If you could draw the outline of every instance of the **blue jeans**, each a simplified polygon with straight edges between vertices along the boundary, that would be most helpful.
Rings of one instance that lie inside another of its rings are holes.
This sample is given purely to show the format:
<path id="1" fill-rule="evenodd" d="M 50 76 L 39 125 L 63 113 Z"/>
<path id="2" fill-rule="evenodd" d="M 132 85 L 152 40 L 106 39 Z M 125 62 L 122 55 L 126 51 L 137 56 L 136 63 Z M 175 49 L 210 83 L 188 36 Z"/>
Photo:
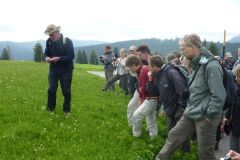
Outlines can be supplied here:
<path id="1" fill-rule="evenodd" d="M 49 71 L 48 80 L 48 96 L 47 109 L 51 111 L 55 110 L 56 104 L 56 94 L 58 86 L 58 81 L 60 80 L 61 87 L 63 96 L 64 96 L 63 111 L 66 112 L 70 112 L 71 108 L 70 109 L 71 95 L 71 87 L 72 77 L 73 73 L 71 72 L 57 72 Z"/>

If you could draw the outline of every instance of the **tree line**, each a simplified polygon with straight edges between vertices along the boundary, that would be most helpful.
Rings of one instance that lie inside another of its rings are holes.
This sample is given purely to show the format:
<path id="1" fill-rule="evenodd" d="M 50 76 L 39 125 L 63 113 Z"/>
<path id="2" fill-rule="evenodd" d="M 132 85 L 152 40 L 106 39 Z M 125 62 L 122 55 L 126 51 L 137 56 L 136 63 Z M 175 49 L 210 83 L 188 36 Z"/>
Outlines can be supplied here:
<path id="1" fill-rule="evenodd" d="M 163 56 L 165 56 L 170 53 L 176 51 L 180 52 L 178 44 L 179 39 L 177 37 L 176 39 L 168 40 L 151 39 L 131 41 L 121 42 L 119 42 L 112 44 L 113 49 L 113 53 L 118 54 L 118 48 L 127 48 L 131 45 L 133 45 L 133 44 L 137 46 L 142 44 L 146 44 L 150 47 L 153 52 L 159 54 Z M 99 60 L 98 56 L 102 54 L 104 46 L 104 44 L 100 45 L 90 46 L 75 48 L 75 63 L 86 64 L 92 64 L 97 65 L 99 64 Z M 202 45 L 209 49 L 213 55 L 217 55 L 222 56 L 222 43 L 218 42 L 217 43 L 213 42 L 208 42 L 204 40 Z M 43 48 L 41 44 L 39 42 L 34 45 L 33 49 L 34 53 L 33 52 L 34 56 L 33 60 L 36 62 L 43 62 L 44 60 Z M 238 43 L 227 43 L 226 46 L 226 52 L 230 52 L 233 53 L 233 58 L 237 60 L 237 50 L 240 46 Z M 2 55 L 0 56 L 0 60 L 10 60 L 15 59 L 13 58 L 11 50 L 9 46 L 6 46 L 2 51 Z"/>

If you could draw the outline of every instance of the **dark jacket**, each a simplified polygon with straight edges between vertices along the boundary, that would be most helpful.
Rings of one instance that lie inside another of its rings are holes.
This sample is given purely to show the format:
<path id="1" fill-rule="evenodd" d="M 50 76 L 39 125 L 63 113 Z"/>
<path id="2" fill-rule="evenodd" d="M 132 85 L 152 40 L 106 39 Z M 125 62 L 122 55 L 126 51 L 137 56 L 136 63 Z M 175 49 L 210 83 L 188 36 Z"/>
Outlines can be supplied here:
<path id="1" fill-rule="evenodd" d="M 187 103 L 187 99 L 188 98 L 184 97 L 185 93 L 187 90 L 186 82 L 185 81 L 178 71 L 171 65 L 170 64 L 166 64 L 159 72 L 157 75 L 157 79 L 158 89 L 160 94 L 160 98 L 163 104 L 164 108 L 165 111 L 168 116 L 174 116 L 179 107 L 185 108 Z"/>
<path id="2" fill-rule="evenodd" d="M 238 84 L 237 89 L 237 96 L 236 96 L 234 105 L 226 111 L 225 117 L 229 120 L 231 120 L 230 125 L 231 123 L 231 129 L 230 129 L 233 135 L 237 137 L 240 137 L 240 87 Z"/>
<path id="3" fill-rule="evenodd" d="M 104 70 L 114 70 L 113 64 L 112 63 L 114 58 L 115 60 L 115 56 L 111 51 L 107 53 L 104 53 L 104 55 L 102 55 L 103 58 L 99 60 L 104 64 Z"/>
<path id="4" fill-rule="evenodd" d="M 72 72 L 73 68 L 74 70 L 73 60 L 75 56 L 74 55 L 74 50 L 72 41 L 68 38 L 66 38 L 66 44 L 63 44 L 63 35 L 61 35 L 60 39 L 56 41 L 53 41 L 49 38 L 46 42 L 46 46 L 45 50 L 44 55 L 50 57 L 60 57 L 60 60 L 55 64 L 50 64 L 50 71 L 55 72 Z"/>

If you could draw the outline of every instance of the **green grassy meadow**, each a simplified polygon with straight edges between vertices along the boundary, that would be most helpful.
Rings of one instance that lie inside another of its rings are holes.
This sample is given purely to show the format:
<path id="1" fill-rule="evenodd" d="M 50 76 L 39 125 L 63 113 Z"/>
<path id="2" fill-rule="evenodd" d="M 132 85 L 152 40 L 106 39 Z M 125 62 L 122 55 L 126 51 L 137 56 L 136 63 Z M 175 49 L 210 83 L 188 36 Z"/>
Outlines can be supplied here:
<path id="1" fill-rule="evenodd" d="M 166 125 L 166 121 L 164 117 L 158 117 L 159 136 L 151 141 L 146 130 L 145 132 L 146 124 L 143 124 L 143 134 L 141 138 L 133 138 L 131 130 L 127 125 L 127 119 L 126 115 L 127 107 L 130 97 L 125 96 L 123 91 L 118 88 L 113 92 L 102 92 L 101 89 L 105 81 L 104 79 L 88 73 L 85 71 L 92 70 L 102 70 L 103 66 L 83 65 L 75 64 L 72 86 L 72 113 L 70 117 L 65 117 L 62 110 L 63 97 L 59 86 L 58 91 L 56 111 L 52 114 L 46 111 L 48 64 L 42 63 L 11 61 L 0 61 L 0 160 L 24 160 L 28 159 L 51 160 L 107 160 L 142 160 L 153 159 L 164 143 L 167 136 Z M 196 147 L 193 147 L 193 154 L 183 155 L 177 151 L 172 159 L 189 159 L 193 160 L 197 159 Z"/>

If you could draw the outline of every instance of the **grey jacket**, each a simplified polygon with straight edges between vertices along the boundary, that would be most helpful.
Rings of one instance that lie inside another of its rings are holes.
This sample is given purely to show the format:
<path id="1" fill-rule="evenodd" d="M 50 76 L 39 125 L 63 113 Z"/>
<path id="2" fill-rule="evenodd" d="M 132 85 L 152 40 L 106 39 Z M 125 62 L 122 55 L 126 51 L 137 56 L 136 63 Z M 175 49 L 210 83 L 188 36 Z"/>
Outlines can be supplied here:
<path id="1" fill-rule="evenodd" d="M 104 70 L 109 70 L 113 71 L 114 69 L 114 68 L 112 63 L 114 58 L 115 58 L 114 54 L 111 52 L 107 53 L 104 53 L 103 57 L 104 55 L 104 57 L 102 61 L 101 61 L 104 65 Z"/>
<path id="2" fill-rule="evenodd" d="M 222 69 L 218 61 L 211 61 L 207 64 L 208 60 L 212 57 L 211 53 L 207 50 L 205 49 L 201 49 L 201 54 L 190 62 L 190 66 L 192 69 L 192 74 L 190 77 L 189 81 L 190 83 L 193 77 L 193 76 L 196 72 L 196 75 L 194 80 L 189 88 L 190 96 L 187 106 L 185 110 L 184 115 L 194 120 L 201 120 L 205 118 L 209 118 L 210 119 L 222 113 L 222 111 L 226 96 L 226 92 L 224 87 L 223 84 L 223 76 Z M 199 70 L 198 68 L 197 74 L 196 71 L 199 65 L 200 65 Z"/>

